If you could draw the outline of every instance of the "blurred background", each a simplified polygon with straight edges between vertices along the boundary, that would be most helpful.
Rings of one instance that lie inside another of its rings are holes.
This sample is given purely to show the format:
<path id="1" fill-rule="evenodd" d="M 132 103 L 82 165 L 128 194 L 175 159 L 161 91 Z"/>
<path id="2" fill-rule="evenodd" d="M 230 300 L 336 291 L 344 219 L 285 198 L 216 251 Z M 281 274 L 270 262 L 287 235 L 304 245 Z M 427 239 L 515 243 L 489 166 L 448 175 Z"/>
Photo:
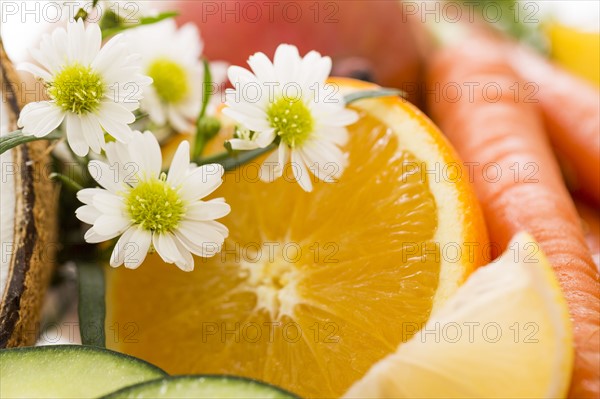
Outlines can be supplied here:
<path id="1" fill-rule="evenodd" d="M 390 86 L 408 85 L 418 81 L 419 61 L 419 42 L 423 33 L 417 25 L 420 21 L 429 24 L 455 21 L 456 5 L 467 5 L 467 12 L 463 12 L 463 19 L 471 14 L 520 40 L 526 41 L 574 72 L 600 85 L 600 2 L 593 0 L 567 0 L 435 1 L 347 0 L 340 1 L 322 0 L 282 1 L 268 2 L 244 0 L 211 1 L 205 0 L 134 1 L 129 0 L 107 1 L 101 0 L 100 7 L 105 10 L 118 8 L 121 16 L 133 20 L 140 16 L 160 10 L 176 10 L 180 12 L 179 23 L 193 22 L 198 25 L 205 42 L 205 54 L 209 59 L 241 64 L 255 51 L 273 52 L 277 44 L 284 42 L 295 44 L 303 51 L 316 49 L 333 57 L 337 74 L 352 74 Z M 36 45 L 41 34 L 55 24 L 65 20 L 81 6 L 89 8 L 91 1 L 32 0 L 22 1 L 3 0 L 0 11 L 1 19 L 0 32 L 9 56 L 16 62 L 27 58 L 29 48 Z"/>
<path id="2" fill-rule="evenodd" d="M 600 85 L 600 2 L 596 0 L 547 1 L 453 1 L 333 0 L 271 1 L 211 1 L 207 0 L 161 1 L 110 1 L 100 0 L 98 11 L 113 11 L 121 18 L 134 23 L 142 17 L 169 10 L 179 11 L 178 23 L 192 22 L 198 26 L 204 42 L 204 55 L 211 61 L 224 61 L 231 64 L 244 65 L 249 55 L 260 50 L 271 56 L 279 43 L 297 44 L 302 54 L 314 49 L 333 58 L 333 75 L 353 77 L 404 90 L 409 100 L 425 110 L 423 80 L 428 57 L 435 42 L 451 38 L 455 33 L 454 27 L 459 20 L 485 25 L 527 45 L 583 79 L 597 89 Z M 0 5 L 0 35 L 9 56 L 15 63 L 29 59 L 28 50 L 38 46 L 42 34 L 73 17 L 80 7 L 90 7 L 92 1 L 19 1 L 1 0 Z M 43 321 L 49 328 L 43 335 L 40 343 L 75 343 L 79 341 L 76 307 L 77 287 L 74 266 L 67 262 L 57 270 L 54 287 L 49 293 Z"/>

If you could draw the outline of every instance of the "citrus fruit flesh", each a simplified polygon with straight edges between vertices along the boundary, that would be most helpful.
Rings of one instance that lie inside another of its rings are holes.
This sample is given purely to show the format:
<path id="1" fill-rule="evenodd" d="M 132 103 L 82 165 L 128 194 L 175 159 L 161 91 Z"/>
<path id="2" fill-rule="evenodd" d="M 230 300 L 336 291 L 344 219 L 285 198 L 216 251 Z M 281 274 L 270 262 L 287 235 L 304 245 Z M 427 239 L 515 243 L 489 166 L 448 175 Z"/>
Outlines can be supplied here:
<path id="1" fill-rule="evenodd" d="M 360 101 L 356 107 L 362 118 L 350 128 L 349 165 L 335 184 L 313 180 L 314 190 L 306 194 L 293 179 L 288 165 L 283 177 L 272 183 L 261 183 L 257 177 L 262 158 L 227 174 L 215 197 L 224 197 L 233 209 L 222 221 L 231 231 L 221 254 L 209 259 L 197 258 L 194 272 L 184 274 L 152 253 L 137 270 L 113 269 L 107 270 L 107 346 L 150 361 L 172 374 L 225 373 L 259 379 L 279 386 L 304 397 L 338 397 L 376 362 L 407 340 L 428 320 L 431 311 L 453 293 L 474 267 L 482 262 L 477 255 L 447 262 L 441 252 L 448 241 L 461 246 L 466 241 L 487 240 L 475 199 L 466 183 L 432 179 L 423 171 L 427 162 L 447 163 L 456 160 L 450 148 L 430 122 L 411 106 L 397 98 Z M 351 81 L 340 81 L 353 89 L 374 87 Z M 422 140 L 413 150 L 409 146 Z"/>
<path id="2" fill-rule="evenodd" d="M 554 22 L 546 26 L 546 32 L 551 43 L 551 57 L 568 70 L 573 73 L 586 79 L 597 87 L 600 86 L 600 32 L 596 31 L 584 31 L 577 28 Z"/>
<path id="3" fill-rule="evenodd" d="M 408 342 L 400 346 L 397 351 L 372 367 L 370 371 L 345 394 L 345 398 L 373 397 L 386 398 L 551 398 L 566 397 L 573 365 L 572 329 L 567 306 L 551 266 L 538 245 L 530 235 L 522 233 L 514 238 L 504 255 L 491 264 L 477 270 L 447 303 L 431 317 L 426 326 Z"/>

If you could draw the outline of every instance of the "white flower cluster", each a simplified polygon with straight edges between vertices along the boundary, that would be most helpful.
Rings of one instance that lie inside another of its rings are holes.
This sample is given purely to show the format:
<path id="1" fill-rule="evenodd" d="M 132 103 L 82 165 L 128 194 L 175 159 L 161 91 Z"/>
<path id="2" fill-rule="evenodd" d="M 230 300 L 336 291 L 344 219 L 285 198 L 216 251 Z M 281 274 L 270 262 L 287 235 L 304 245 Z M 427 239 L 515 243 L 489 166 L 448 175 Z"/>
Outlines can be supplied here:
<path id="1" fill-rule="evenodd" d="M 222 185 L 223 167 L 216 164 L 198 166 L 190 163 L 190 146 L 186 140 L 179 146 L 168 173 L 161 173 L 162 157 L 159 143 L 151 132 L 139 133 L 130 126 L 144 113 L 155 127 L 169 126 L 178 132 L 193 133 L 202 105 L 203 65 L 201 59 L 203 45 L 196 27 L 188 24 L 178 29 L 172 19 L 148 26 L 134 27 L 102 44 L 102 32 L 97 24 L 86 24 L 80 19 L 43 37 L 40 47 L 30 52 L 37 64 L 25 63 L 20 68 L 31 73 L 44 83 L 47 100 L 28 104 L 22 111 L 18 123 L 24 134 L 43 137 L 60 128 L 74 154 L 83 158 L 91 151 L 105 156 L 106 162 L 94 160 L 87 164 L 91 174 L 102 188 L 85 188 L 77 196 L 84 205 L 75 212 L 80 220 L 91 225 L 85 236 L 86 242 L 95 243 L 119 238 L 112 253 L 110 265 L 137 268 L 150 250 L 155 250 L 165 262 L 173 263 L 186 272 L 194 269 L 193 255 L 209 257 L 220 251 L 229 230 L 216 220 L 228 215 L 231 207 L 222 199 L 202 200 Z M 302 57 L 295 46 L 282 44 L 277 49 L 272 63 L 264 53 L 256 53 L 247 61 L 252 71 L 236 66 L 229 67 L 227 74 L 234 89 L 227 89 L 223 113 L 235 121 L 237 135 L 229 141 L 233 150 L 249 150 L 277 146 L 261 167 L 261 180 L 271 181 L 281 176 L 286 165 L 291 162 L 294 177 L 305 191 L 311 191 L 313 187 L 308 169 L 319 179 L 329 182 L 338 180 L 348 162 L 343 148 L 349 138 L 346 127 L 358 120 L 358 114 L 346 108 L 341 94 L 325 84 L 331 70 L 331 59 L 313 51 Z M 225 79 L 225 67 L 211 67 L 211 75 Z M 336 164 L 335 173 L 325 172 L 324 166 Z M 255 95 L 250 99 L 245 93 L 252 87 Z"/>
<path id="2" fill-rule="evenodd" d="M 179 132 L 190 133 L 194 132 L 194 124 L 202 105 L 203 66 L 201 60 L 202 42 L 195 26 L 189 24 L 177 29 L 174 21 L 170 20 L 148 26 L 141 26 L 111 39 L 102 47 L 102 36 L 98 24 L 84 25 L 82 19 L 68 24 L 67 28 L 58 28 L 50 35 L 45 35 L 39 48 L 31 51 L 33 58 L 40 66 L 29 63 L 20 64 L 20 69 L 30 72 L 44 82 L 49 100 L 28 104 L 22 111 L 18 123 L 24 133 L 42 137 L 49 134 L 63 123 L 69 145 L 76 155 L 85 156 L 91 150 L 98 153 L 106 147 L 105 132 L 120 142 L 127 143 L 132 139 L 132 130 L 129 125 L 135 121 L 134 111 L 138 109 L 147 114 L 153 122 L 160 126 L 168 123 Z M 217 69 L 212 76 L 224 75 L 224 71 Z"/>
<path id="3" fill-rule="evenodd" d="M 290 158 L 294 177 L 305 191 L 312 191 L 312 184 L 308 170 L 321 180 L 334 181 L 340 176 L 346 166 L 347 160 L 341 147 L 346 144 L 348 137 L 346 126 L 358 121 L 357 113 L 346 108 L 341 94 L 332 86 L 327 86 L 325 82 L 331 71 L 331 59 L 312 51 L 302 58 L 295 46 L 282 44 L 277 49 L 272 63 L 264 53 L 257 53 L 249 58 L 248 63 L 252 71 L 232 65 L 228 71 L 229 78 L 234 87 L 226 92 L 227 99 L 224 113 L 252 132 L 229 141 L 233 149 L 263 148 L 278 140 L 278 149 L 267 158 L 261 169 L 261 180 L 271 181 L 282 176 L 284 167 Z M 335 174 L 322 169 L 327 165 L 335 165 Z"/>
<path id="4" fill-rule="evenodd" d="M 165 262 L 175 264 L 184 271 L 192 271 L 194 266 L 193 254 L 207 258 L 219 252 L 228 232 L 225 226 L 214 220 L 226 216 L 231 210 L 222 198 L 205 201 L 201 200 L 215 191 L 222 183 L 223 169 L 221 165 L 213 164 L 201 166 L 190 165 L 189 145 L 186 140 L 179 145 L 167 174 L 161 172 L 162 157 L 158 141 L 151 132 L 134 132 L 130 146 L 119 143 L 108 143 L 106 148 L 107 162 L 91 161 L 88 166 L 92 176 L 104 188 L 90 188 L 79 191 L 78 199 L 85 204 L 76 211 L 78 219 L 92 225 L 85 235 L 86 242 L 98 243 L 120 236 L 111 256 L 110 264 L 114 267 L 124 264 L 128 268 L 137 268 L 145 258 L 151 244 Z"/>

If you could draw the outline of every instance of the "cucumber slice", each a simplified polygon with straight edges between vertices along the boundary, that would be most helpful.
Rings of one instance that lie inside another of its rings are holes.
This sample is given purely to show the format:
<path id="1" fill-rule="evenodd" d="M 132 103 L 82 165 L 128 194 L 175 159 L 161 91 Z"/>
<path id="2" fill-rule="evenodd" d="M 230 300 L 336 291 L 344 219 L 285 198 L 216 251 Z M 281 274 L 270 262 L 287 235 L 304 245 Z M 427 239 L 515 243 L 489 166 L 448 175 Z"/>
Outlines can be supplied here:
<path id="1" fill-rule="evenodd" d="M 126 386 L 166 376 L 164 371 L 144 361 L 108 350 L 93 347 L 70 345 L 56 345 L 52 346 L 17 348 L 0 350 L 0 397 L 4 399 L 29 398 L 96 398 Z"/>
<path id="2" fill-rule="evenodd" d="M 191 375 L 187 376 L 180 376 L 168 377 L 127 387 L 106 396 L 101 399 L 143 399 L 147 398 L 158 399 L 205 399 L 225 398 L 232 399 L 238 398 L 249 399 L 253 398 L 270 399 L 299 399 L 297 396 L 272 385 L 250 379 L 240 377 L 217 375 Z"/>

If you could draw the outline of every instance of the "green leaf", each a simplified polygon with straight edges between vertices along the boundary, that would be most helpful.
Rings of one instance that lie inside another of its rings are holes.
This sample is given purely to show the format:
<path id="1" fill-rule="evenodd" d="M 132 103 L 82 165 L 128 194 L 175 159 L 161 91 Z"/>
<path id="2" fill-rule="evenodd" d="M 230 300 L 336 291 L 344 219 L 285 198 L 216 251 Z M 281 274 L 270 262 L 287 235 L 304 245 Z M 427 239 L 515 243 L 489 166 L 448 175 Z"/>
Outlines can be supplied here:
<path id="1" fill-rule="evenodd" d="M 192 158 L 196 158 L 201 155 L 207 142 L 213 138 L 217 135 L 221 128 L 221 123 L 219 119 L 215 117 L 210 116 L 206 116 L 197 121 L 196 133 L 194 142 L 194 146 L 192 150 Z"/>
<path id="2" fill-rule="evenodd" d="M 210 140 L 219 132 L 221 125 L 219 120 L 213 117 L 207 117 L 205 116 L 208 103 L 209 102 L 212 90 L 211 91 L 212 78 L 208 61 L 203 58 L 204 73 L 203 86 L 202 88 L 203 92 L 202 107 L 196 122 L 196 132 L 195 139 L 192 151 L 192 158 L 196 158 L 201 155 L 206 144 Z"/>
<path id="3" fill-rule="evenodd" d="M 203 83 L 203 99 L 202 108 L 198 118 L 198 120 L 205 116 L 206 111 L 209 100 L 212 93 L 212 77 L 209 62 L 205 59 L 203 59 L 204 76 Z"/>
<path id="4" fill-rule="evenodd" d="M 150 116 L 146 113 L 142 113 L 142 114 L 137 115 L 135 119 L 135 122 L 137 122 Z"/>
<path id="5" fill-rule="evenodd" d="M 84 20 L 84 22 L 88 15 L 88 13 L 82 8 L 80 8 L 76 14 L 74 18 L 76 21 L 80 19 Z"/>
<path id="6" fill-rule="evenodd" d="M 547 39 L 542 31 L 540 22 L 542 22 L 537 8 L 531 8 L 536 4 L 514 0 L 462 0 L 458 3 L 462 3 L 468 12 L 495 29 L 499 30 L 516 39 L 526 43 L 543 53 L 547 53 L 549 50 Z"/>
<path id="7" fill-rule="evenodd" d="M 105 38 L 112 36 L 123 31 L 141 26 L 146 25 L 157 23 L 166 19 L 176 17 L 180 13 L 172 11 L 161 13 L 155 16 L 149 16 L 140 18 L 140 22 L 137 24 L 133 24 L 123 25 L 116 27 L 108 29 L 103 30 L 102 34 L 104 39 Z"/>
<path id="8" fill-rule="evenodd" d="M 77 267 L 79 280 L 79 303 L 78 308 L 79 318 L 79 322 L 82 344 L 105 348 L 105 331 L 104 327 L 105 317 L 105 286 L 104 273 L 102 268 L 99 264 L 81 263 Z"/>
<path id="9" fill-rule="evenodd" d="M 397 89 L 382 88 L 377 90 L 370 90 L 355 92 L 348 94 L 344 96 L 344 100 L 347 105 L 353 102 L 364 99 L 384 97 L 397 96 L 405 97 L 406 93 L 402 91 Z"/>
<path id="10" fill-rule="evenodd" d="M 197 165 L 203 165 L 213 163 L 221 164 L 227 172 L 245 164 L 266 153 L 277 148 L 278 143 L 271 143 L 268 147 L 253 150 L 238 152 L 225 152 L 209 157 L 201 158 L 197 160 Z"/>
<path id="11" fill-rule="evenodd" d="M 53 172 L 48 176 L 52 179 L 60 181 L 62 183 L 73 192 L 77 192 L 83 189 L 83 188 L 79 183 L 67 176 L 59 173 Z"/>
<path id="12" fill-rule="evenodd" d="M 42 140 L 54 140 L 59 139 L 63 137 L 59 131 L 55 131 L 43 137 L 38 137 L 31 135 L 25 135 L 21 130 L 17 130 L 10 133 L 4 136 L 0 137 L 0 154 L 1 154 L 19 145 L 35 141 Z"/>

